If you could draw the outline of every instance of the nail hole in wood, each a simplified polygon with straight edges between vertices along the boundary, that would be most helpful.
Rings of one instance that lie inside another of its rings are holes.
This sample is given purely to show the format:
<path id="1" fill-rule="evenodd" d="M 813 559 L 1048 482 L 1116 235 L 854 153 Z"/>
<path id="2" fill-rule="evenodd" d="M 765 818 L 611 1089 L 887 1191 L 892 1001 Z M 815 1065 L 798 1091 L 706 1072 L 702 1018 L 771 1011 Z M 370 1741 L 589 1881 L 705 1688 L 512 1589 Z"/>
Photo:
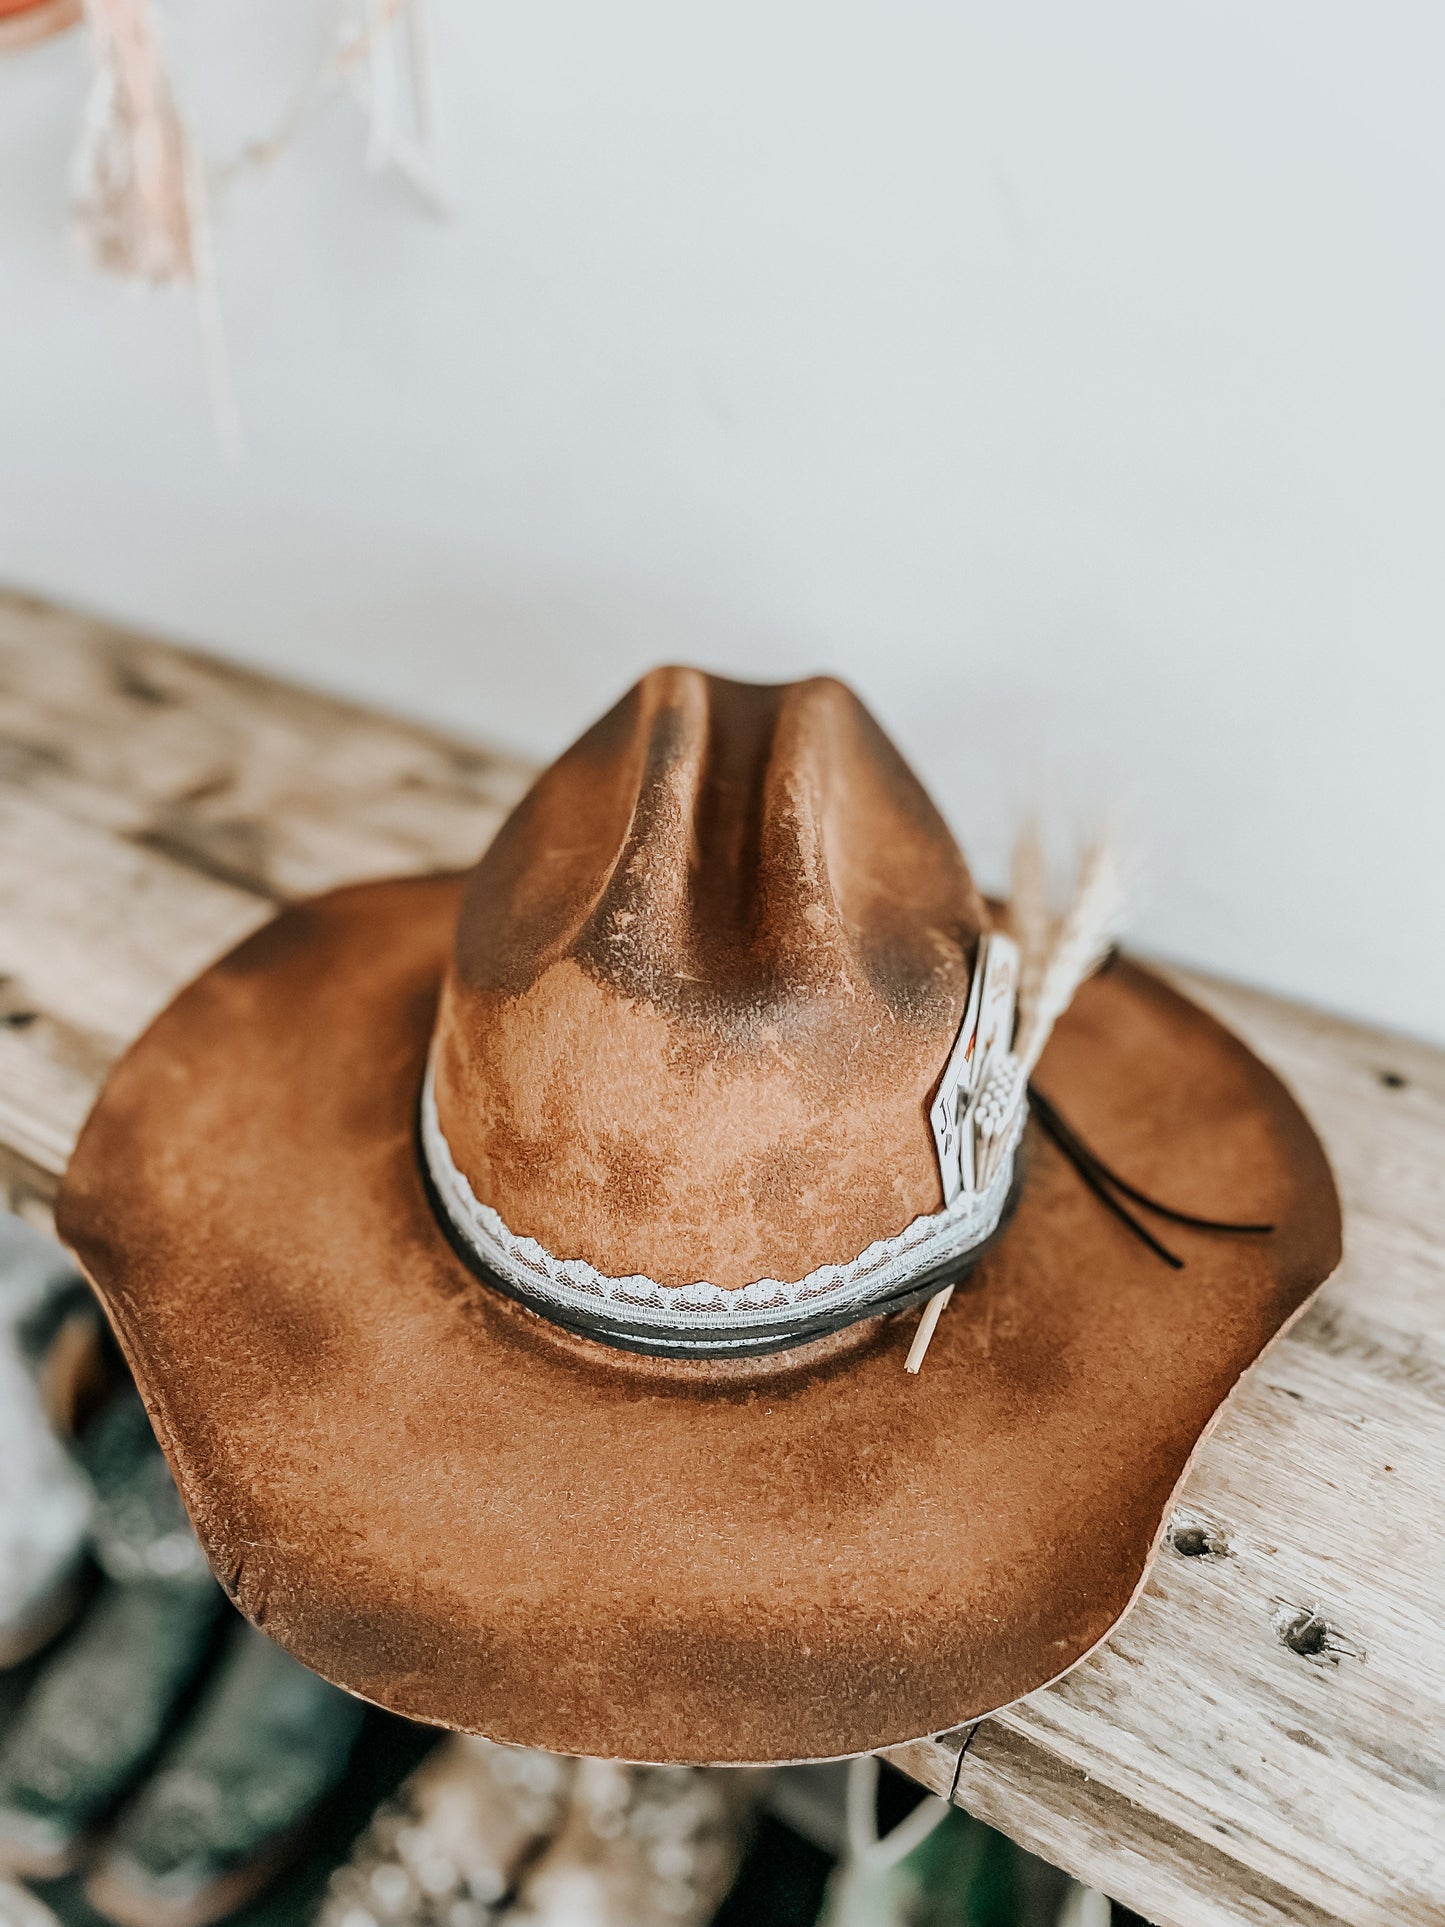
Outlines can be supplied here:
<path id="1" fill-rule="evenodd" d="M 114 667 L 114 686 L 120 694 L 134 701 L 153 707 L 169 707 L 174 705 L 175 699 L 168 691 L 160 687 L 141 671 L 131 665 L 121 662 Z"/>
<path id="2" fill-rule="evenodd" d="M 1393 1070 L 1382 1070 L 1378 1073 L 1379 1081 L 1385 1088 L 1396 1090 L 1407 1088 L 1409 1080 L 1402 1074 Z"/>
<path id="3" fill-rule="evenodd" d="M 1224 1534 L 1212 1527 L 1196 1520 L 1179 1519 L 1172 1523 L 1168 1533 L 1168 1542 L 1172 1550 L 1185 1558 L 1228 1556 L 1229 1546 Z"/>
<path id="4" fill-rule="evenodd" d="M 1340 1651 L 1350 1651 L 1348 1644 L 1339 1637 L 1321 1614 L 1314 1610 L 1285 1608 L 1275 1618 L 1275 1631 L 1282 1644 L 1301 1657 L 1327 1659 L 1334 1663 Z"/>

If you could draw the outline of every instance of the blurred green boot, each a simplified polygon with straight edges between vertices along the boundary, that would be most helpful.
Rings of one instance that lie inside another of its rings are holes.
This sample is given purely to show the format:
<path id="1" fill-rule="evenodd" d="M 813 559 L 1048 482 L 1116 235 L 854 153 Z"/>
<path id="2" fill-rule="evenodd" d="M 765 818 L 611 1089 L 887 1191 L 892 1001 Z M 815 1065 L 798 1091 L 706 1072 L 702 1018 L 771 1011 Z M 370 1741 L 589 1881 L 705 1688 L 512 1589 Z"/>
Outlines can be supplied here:
<path id="1" fill-rule="evenodd" d="M 126 1927 L 203 1927 L 247 1903 L 303 1848 L 306 1823 L 345 1771 L 365 1711 L 361 1703 L 315 1675 L 254 1629 L 239 1623 L 194 1713 L 133 1803 L 123 1811 L 107 1849 L 87 1883 L 87 1897 L 98 1910 Z"/>
<path id="2" fill-rule="evenodd" d="M 44 1362 L 69 1316 L 95 1317 L 88 1289 L 61 1247 L 12 1216 L 0 1212 L 0 1669 L 16 1665 L 43 1646 L 65 1622 L 77 1602 L 90 1514 L 90 1489 L 54 1430 L 42 1387 Z"/>
<path id="3" fill-rule="evenodd" d="M 30 1691 L 0 1745 L 0 1869 L 44 1879 L 72 1870 L 83 1854 L 89 1832 L 116 1803 L 156 1748 L 172 1711 L 203 1663 L 222 1603 L 138 1400 L 129 1392 L 113 1402 L 88 1431 L 79 1453 L 94 1490 L 93 1551 L 105 1581 L 82 1623 L 64 1642 Z"/>

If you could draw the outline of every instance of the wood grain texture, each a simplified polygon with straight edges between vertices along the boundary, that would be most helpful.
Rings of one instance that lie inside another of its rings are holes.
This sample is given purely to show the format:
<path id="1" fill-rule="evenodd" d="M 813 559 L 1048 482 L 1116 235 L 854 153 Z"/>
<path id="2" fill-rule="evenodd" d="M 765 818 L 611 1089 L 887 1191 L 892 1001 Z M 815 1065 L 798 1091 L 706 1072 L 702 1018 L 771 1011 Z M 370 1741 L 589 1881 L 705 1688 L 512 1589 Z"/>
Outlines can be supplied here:
<path id="1" fill-rule="evenodd" d="M 530 779 L 523 764 L 15 596 L 0 597 L 0 1148 L 57 1179 L 107 1067 L 184 983 L 269 916 L 278 903 L 366 877 L 468 865 Z"/>
<path id="2" fill-rule="evenodd" d="M 1134 1611 L 1103 1647 L 1070 1675 L 972 1730 L 898 1750 L 899 1763 L 1022 1841 L 1167 1927 L 1277 1927 L 1278 1922 L 1400 1927 L 1445 1922 L 1445 1055 L 1229 986 L 1180 977 L 1289 1080 L 1327 1140 L 1346 1202 L 1346 1261 L 1337 1277 L 1243 1382 L 1191 1472 L 1159 1561 Z M 183 983 L 286 900 L 361 877 L 464 865 L 480 850 L 529 777 L 520 763 L 18 597 L 0 597 L 0 1185 L 30 1217 L 42 1213 L 106 1067 Z"/>
<path id="3" fill-rule="evenodd" d="M 960 1801 L 1168 1927 L 1334 1920 L 1380 1927 L 1445 1921 L 1445 1055 L 1254 994 L 1180 975 L 1182 985 L 1249 1039 L 1295 1088 L 1328 1143 L 1346 1206 L 1346 1257 L 1339 1273 L 1240 1385 L 1192 1470 L 1157 1564 L 1136 1608 L 1098 1652 L 1065 1679 L 983 1724 L 962 1754 L 956 1738 L 906 1748 L 903 1763 L 933 1786 L 954 1781 Z"/>

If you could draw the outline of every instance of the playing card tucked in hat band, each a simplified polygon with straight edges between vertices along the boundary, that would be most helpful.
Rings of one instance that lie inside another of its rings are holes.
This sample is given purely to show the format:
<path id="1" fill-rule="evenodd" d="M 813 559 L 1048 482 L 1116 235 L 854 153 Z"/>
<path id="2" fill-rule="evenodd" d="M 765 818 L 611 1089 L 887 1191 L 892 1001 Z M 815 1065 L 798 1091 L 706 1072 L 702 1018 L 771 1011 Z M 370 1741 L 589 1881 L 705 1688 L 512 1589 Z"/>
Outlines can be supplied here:
<path id="1" fill-rule="evenodd" d="M 995 927 L 941 818 L 865 709 L 831 680 L 761 689 L 672 669 L 651 674 L 540 779 L 470 876 L 369 883 L 288 909 L 186 989 L 111 1074 L 66 1175 L 58 1221 L 104 1298 L 213 1565 L 239 1605 L 320 1673 L 408 1715 L 560 1752 L 666 1762 L 800 1759 L 865 1751 L 977 1718 L 1069 1668 L 1111 1629 L 1138 1590 L 1185 1467 L 1231 1386 L 1337 1262 L 1339 1213 L 1325 1156 L 1288 1093 L 1239 1041 L 1152 975 L 1123 961 L 1072 991 L 1099 951 L 1088 916 L 1049 921 L 1024 891 L 1014 932 Z M 918 1297 L 937 1321 L 922 1373 L 904 1372 L 919 1325 Z M 1129 1213 L 1172 1206 L 1168 1250 Z M 1046 1130 L 1022 1130 L 1030 1078 Z"/>

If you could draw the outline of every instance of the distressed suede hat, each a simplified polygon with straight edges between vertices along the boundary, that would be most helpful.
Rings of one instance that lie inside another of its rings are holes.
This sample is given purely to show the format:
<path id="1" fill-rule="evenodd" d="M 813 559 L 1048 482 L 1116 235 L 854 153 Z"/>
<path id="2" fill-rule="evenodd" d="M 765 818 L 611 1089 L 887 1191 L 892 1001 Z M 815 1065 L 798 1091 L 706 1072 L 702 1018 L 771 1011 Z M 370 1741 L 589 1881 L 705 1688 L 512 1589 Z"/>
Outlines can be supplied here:
<path id="1" fill-rule="evenodd" d="M 360 1695 L 415 1718 L 555 1751 L 659 1762 L 765 1762 L 869 1751 L 982 1716 L 1068 1670 L 1117 1623 L 1141 1585 L 1184 1470 L 1233 1384 L 1338 1262 L 1339 1210 L 1325 1155 L 1289 1093 L 1243 1044 L 1152 973 L 1107 951 L 1103 861 L 1062 915 L 1044 907 L 1035 860 L 1023 862 L 1008 911 L 985 902 L 937 809 L 865 707 L 833 679 L 760 687 L 668 668 L 651 673 L 539 778 L 469 875 L 380 880 L 292 906 L 187 987 L 111 1073 L 69 1166 L 57 1219 L 107 1306 L 209 1558 L 239 1607 L 310 1666 Z"/>

